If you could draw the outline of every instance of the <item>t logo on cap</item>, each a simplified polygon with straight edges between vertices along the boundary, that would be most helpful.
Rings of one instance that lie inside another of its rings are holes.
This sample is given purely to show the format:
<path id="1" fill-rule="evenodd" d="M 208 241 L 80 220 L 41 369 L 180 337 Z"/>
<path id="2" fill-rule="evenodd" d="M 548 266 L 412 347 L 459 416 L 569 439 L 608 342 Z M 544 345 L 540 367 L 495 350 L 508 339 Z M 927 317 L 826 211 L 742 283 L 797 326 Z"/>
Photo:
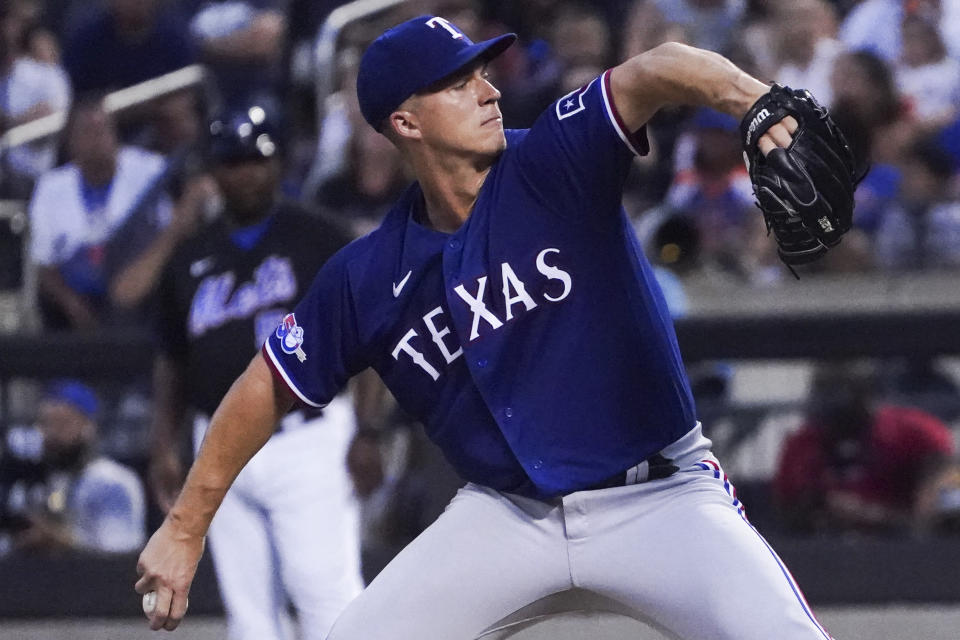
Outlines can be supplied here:
<path id="1" fill-rule="evenodd" d="M 423 14 L 387 30 L 371 43 L 361 58 L 357 79 L 357 93 L 360 109 L 367 122 L 375 129 L 379 131 L 387 118 L 408 97 L 461 70 L 479 60 L 488 61 L 499 55 L 516 40 L 516 34 L 506 34 L 478 43 L 472 42 L 468 36 L 445 18 Z M 429 35 L 425 27 L 435 32 L 438 27 L 450 34 L 450 38 Z"/>
<path id="2" fill-rule="evenodd" d="M 433 17 L 426 21 L 426 25 L 432 28 L 436 28 L 438 25 L 445 29 L 455 39 L 459 39 L 465 36 L 460 32 L 447 20 L 441 17 Z"/>

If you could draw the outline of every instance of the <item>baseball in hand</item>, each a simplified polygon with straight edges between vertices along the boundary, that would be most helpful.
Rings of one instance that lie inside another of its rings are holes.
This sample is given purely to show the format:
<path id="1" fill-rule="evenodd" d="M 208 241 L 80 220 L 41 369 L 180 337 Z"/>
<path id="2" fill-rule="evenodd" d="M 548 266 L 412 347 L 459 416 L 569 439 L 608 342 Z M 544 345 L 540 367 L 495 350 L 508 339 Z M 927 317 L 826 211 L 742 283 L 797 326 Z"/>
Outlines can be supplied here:
<path id="1" fill-rule="evenodd" d="M 157 595 L 155 591 L 150 591 L 143 595 L 142 602 L 142 606 L 144 613 L 148 616 L 152 614 L 156 606 Z"/>

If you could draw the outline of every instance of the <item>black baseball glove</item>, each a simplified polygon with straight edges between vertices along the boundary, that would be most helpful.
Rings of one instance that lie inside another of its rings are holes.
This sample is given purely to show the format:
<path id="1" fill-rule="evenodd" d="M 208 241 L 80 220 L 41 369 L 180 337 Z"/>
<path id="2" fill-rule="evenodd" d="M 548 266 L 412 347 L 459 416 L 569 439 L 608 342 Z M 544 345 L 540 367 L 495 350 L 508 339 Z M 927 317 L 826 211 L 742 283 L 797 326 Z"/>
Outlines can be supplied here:
<path id="1" fill-rule="evenodd" d="M 859 167 L 845 138 L 827 112 L 808 91 L 791 89 L 774 83 L 769 92 L 760 98 L 748 111 L 740 125 L 745 157 L 758 206 L 763 213 L 768 232 L 772 231 L 777 241 L 779 258 L 790 267 L 815 261 L 840 242 L 841 236 L 850 229 L 854 204 L 854 189 L 865 173 L 864 167 Z M 796 119 L 799 126 L 792 136 L 792 143 L 785 149 L 777 147 L 765 157 L 758 147 L 758 140 L 769 128 L 788 115 Z"/>

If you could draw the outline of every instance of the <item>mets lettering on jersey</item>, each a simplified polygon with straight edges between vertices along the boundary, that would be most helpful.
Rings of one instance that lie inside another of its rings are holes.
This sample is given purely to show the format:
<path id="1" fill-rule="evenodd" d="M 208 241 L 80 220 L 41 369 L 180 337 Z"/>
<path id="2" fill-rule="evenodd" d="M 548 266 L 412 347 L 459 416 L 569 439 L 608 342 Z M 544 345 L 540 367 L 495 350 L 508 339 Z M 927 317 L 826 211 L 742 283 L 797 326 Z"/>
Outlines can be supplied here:
<path id="1" fill-rule="evenodd" d="M 423 227 L 423 196 L 417 184 L 411 185 L 377 231 L 350 244 L 325 265 L 295 312 L 307 361 L 292 356 L 279 331 L 264 344 L 264 355 L 293 392 L 310 405 L 324 405 L 354 374 L 372 365 L 405 409 L 424 423 L 429 434 L 465 479 L 497 489 L 538 497 L 553 496 L 597 483 L 653 454 L 689 431 L 695 424 L 693 403 L 665 304 L 619 202 L 634 152 L 646 152 L 646 138 L 625 130 L 610 99 L 609 72 L 546 110 L 530 130 L 507 131 L 507 148 L 489 171 L 469 219 L 452 235 Z"/>
<path id="2" fill-rule="evenodd" d="M 297 293 L 297 281 L 289 258 L 270 255 L 255 269 L 253 280 L 235 287 L 235 274 L 229 271 L 205 278 L 198 287 L 191 305 L 188 321 L 189 332 L 192 337 L 202 336 L 205 332 L 232 320 L 250 317 L 254 311 L 292 300 Z"/>

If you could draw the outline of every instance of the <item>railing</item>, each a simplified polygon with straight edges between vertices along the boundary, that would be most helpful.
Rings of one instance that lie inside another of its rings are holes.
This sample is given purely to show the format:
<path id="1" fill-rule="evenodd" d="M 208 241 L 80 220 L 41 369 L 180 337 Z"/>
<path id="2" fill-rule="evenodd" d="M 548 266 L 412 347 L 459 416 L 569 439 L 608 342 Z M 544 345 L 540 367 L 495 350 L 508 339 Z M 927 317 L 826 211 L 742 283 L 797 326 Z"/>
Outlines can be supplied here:
<path id="1" fill-rule="evenodd" d="M 358 0 L 337 8 L 331 12 L 318 32 L 315 47 L 316 90 L 318 117 L 318 125 L 322 123 L 323 108 L 326 98 L 334 91 L 336 84 L 336 50 L 338 39 L 344 28 L 353 23 L 403 4 L 406 0 Z"/>
<path id="2" fill-rule="evenodd" d="M 357 0 L 333 10 L 318 31 L 314 47 L 314 58 L 315 80 L 317 131 L 321 131 L 326 112 L 325 106 L 328 98 L 335 91 L 337 84 L 337 71 L 336 59 L 339 36 L 348 25 L 401 5 L 406 0 Z M 320 185 L 322 161 L 319 135 L 318 137 L 316 155 L 304 183 L 302 191 L 304 199 L 308 200 L 313 197 Z"/>
<path id="3" fill-rule="evenodd" d="M 107 113 L 116 113 L 178 91 L 202 84 L 208 73 L 203 65 L 195 64 L 107 94 L 104 98 L 104 105 Z M 58 134 L 64 127 L 67 115 L 64 111 L 59 111 L 46 116 L 12 128 L 0 136 L 0 154 L 15 147 L 37 141 Z"/>

